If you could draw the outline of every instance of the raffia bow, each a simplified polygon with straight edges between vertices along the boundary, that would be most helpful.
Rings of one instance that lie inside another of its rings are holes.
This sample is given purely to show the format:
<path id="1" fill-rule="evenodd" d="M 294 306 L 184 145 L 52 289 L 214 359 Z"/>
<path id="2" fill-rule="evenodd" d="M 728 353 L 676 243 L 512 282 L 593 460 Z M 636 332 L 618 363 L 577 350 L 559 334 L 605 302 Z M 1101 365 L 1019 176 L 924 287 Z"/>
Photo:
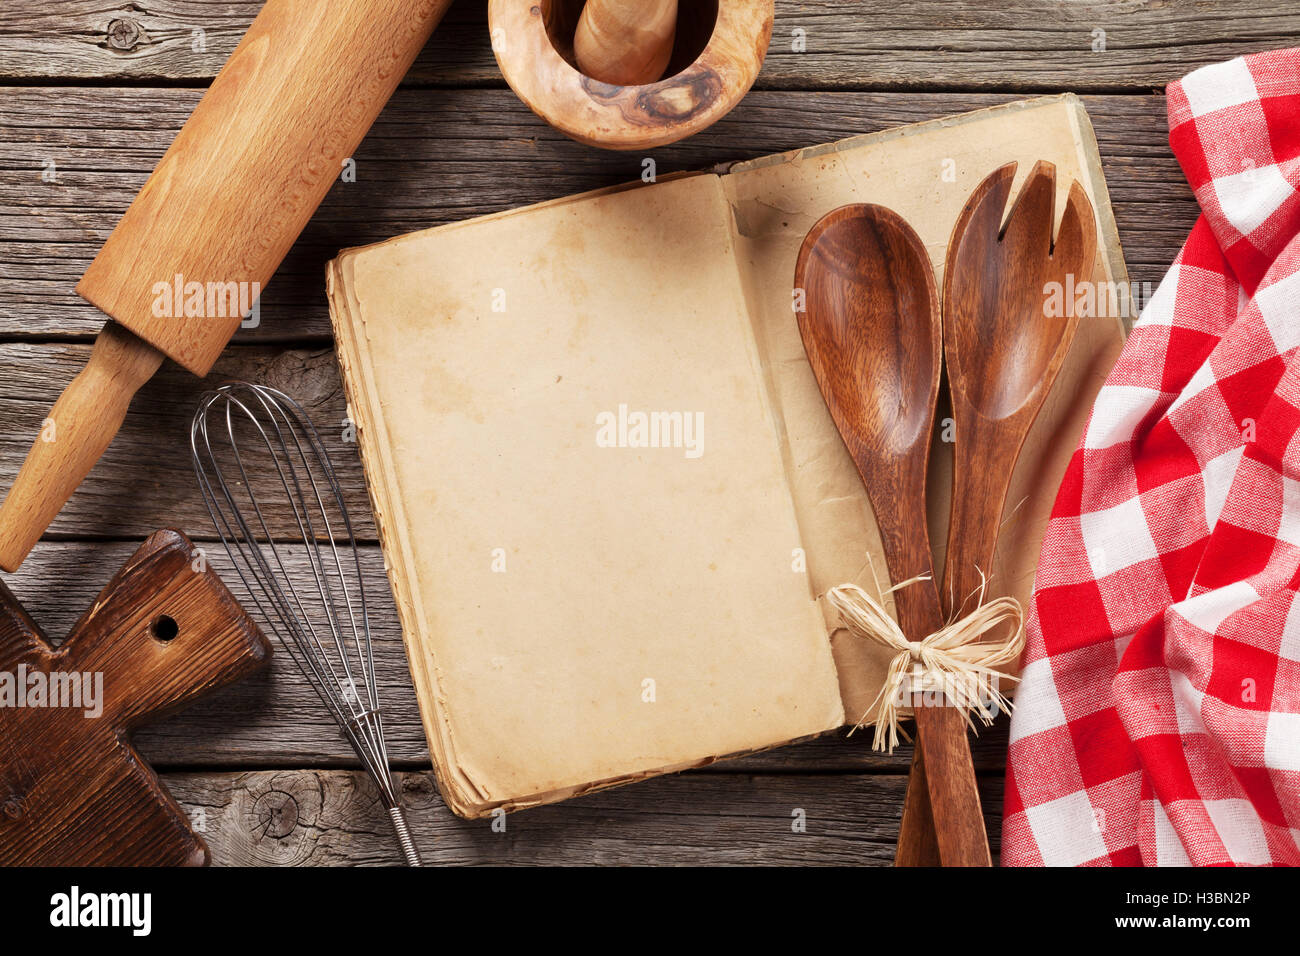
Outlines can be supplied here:
<path id="1" fill-rule="evenodd" d="M 909 641 L 895 621 L 875 599 L 857 585 L 847 584 L 831 588 L 825 595 L 853 636 L 896 650 L 879 695 L 853 730 L 875 723 L 873 750 L 892 752 L 897 745 L 900 733 L 899 716 L 904 681 L 910 678 L 914 689 L 924 681 L 946 697 L 949 704 L 961 709 L 970 727 L 975 730 L 974 713 L 985 727 L 990 725 L 1000 709 L 1011 710 L 1011 703 L 996 686 L 1001 679 L 1017 680 L 997 668 L 1017 661 L 1024 646 L 1023 609 L 1016 599 L 1004 596 L 984 603 L 982 599 L 974 611 L 918 641 Z M 982 637 L 1008 622 L 1012 625 L 1009 634 L 1000 641 L 981 641 Z M 889 589 L 887 593 L 927 580 L 928 576 L 909 579 Z"/>

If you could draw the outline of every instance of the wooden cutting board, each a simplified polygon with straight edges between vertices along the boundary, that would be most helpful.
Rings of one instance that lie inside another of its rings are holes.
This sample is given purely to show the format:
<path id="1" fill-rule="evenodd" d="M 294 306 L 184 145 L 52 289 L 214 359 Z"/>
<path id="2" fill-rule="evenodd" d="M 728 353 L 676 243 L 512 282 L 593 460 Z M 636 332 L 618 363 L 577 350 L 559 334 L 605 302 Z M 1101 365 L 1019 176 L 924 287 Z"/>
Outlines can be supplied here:
<path id="1" fill-rule="evenodd" d="M 184 534 L 161 530 L 149 538 L 103 590 L 57 651 L 5 586 L 0 582 L 0 865 L 207 865 L 210 852 L 184 813 L 129 742 L 129 733 L 257 670 L 269 660 L 271 646 Z"/>

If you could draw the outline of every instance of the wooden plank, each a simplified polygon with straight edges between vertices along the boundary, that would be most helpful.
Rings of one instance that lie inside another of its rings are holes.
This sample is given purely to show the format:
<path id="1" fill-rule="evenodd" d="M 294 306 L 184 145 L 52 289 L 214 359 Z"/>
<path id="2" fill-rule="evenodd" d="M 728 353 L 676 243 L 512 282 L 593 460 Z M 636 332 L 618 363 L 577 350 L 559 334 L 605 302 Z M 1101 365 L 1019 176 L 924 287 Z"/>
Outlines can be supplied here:
<path id="1" fill-rule="evenodd" d="M 337 182 L 263 298 L 260 327 L 237 334 L 237 341 L 329 341 L 329 327 L 323 292 L 323 265 L 343 246 L 364 244 L 416 229 L 639 178 L 644 157 L 589 149 L 568 140 L 533 116 L 510 92 L 487 90 L 407 90 L 394 99 L 358 152 L 356 182 Z M 164 89 L 9 88 L 0 99 L 0 262 L 0 340 L 77 336 L 88 340 L 101 326 L 104 316 L 75 295 L 73 287 L 198 99 L 194 90 Z M 766 93 L 754 93 L 731 115 L 700 136 L 654 153 L 658 173 L 699 169 L 1003 102 L 1013 96 L 992 94 Z M 1195 221 L 1197 207 L 1167 144 L 1162 96 L 1101 96 L 1085 98 L 1097 132 L 1132 279 L 1156 283 Z M 41 180 L 53 161 L 56 182 Z"/>
<path id="2" fill-rule="evenodd" d="M 443 807 L 429 774 L 404 774 L 403 785 L 411 829 L 426 865 L 891 865 L 907 777 L 900 775 L 714 775 L 695 773 L 657 779 L 503 817 L 504 832 L 490 820 L 466 821 L 455 818 Z M 371 780 L 358 773 L 334 771 L 263 771 L 231 774 L 169 773 L 162 778 L 209 844 L 216 865 L 395 865 L 401 861 Z M 999 848 L 1002 778 L 981 778 L 981 793 L 995 858 Z"/>
<path id="3" fill-rule="evenodd" d="M 1300 12 L 1290 0 L 1200 0 L 1196 3 L 1148 3 L 1129 0 L 1006 0 L 995 5 L 971 0 L 914 0 L 906 5 L 879 0 L 780 0 L 771 48 L 757 86 L 770 89 L 1008 89 L 1147 90 L 1161 86 L 1196 67 L 1247 52 L 1294 45 L 1300 34 Z M 28 81 L 80 79 L 202 83 L 216 74 L 261 6 L 260 0 L 152 0 L 147 4 L 106 5 L 88 0 L 45 0 L 9 14 L 0 26 L 0 77 Z M 408 83 L 442 85 L 501 85 L 502 80 L 491 52 L 484 0 L 458 0 L 406 79 Z"/>
<path id="4" fill-rule="evenodd" d="M 204 388 L 223 379 L 246 379 L 279 386 L 307 406 L 335 457 L 361 537 L 375 539 L 356 445 L 346 443 L 342 424 L 346 416 L 336 364 L 330 349 L 280 351 L 269 347 L 230 347 L 205 383 L 169 362 L 136 396 L 126 422 L 108 450 L 50 528 L 52 534 L 67 537 L 141 537 L 159 527 L 171 525 L 200 534 L 212 528 L 194 476 L 189 445 L 190 420 Z M 87 344 L 0 344 L 0 418 L 7 426 L 0 435 L 0 487 L 9 488 L 59 391 L 71 380 L 90 354 Z M 287 504 L 270 509 L 272 526 L 284 531 L 291 527 Z"/>
<path id="5" fill-rule="evenodd" d="M 354 755 L 287 654 L 280 652 L 267 669 L 138 734 L 138 747 L 155 767 L 308 766 L 325 767 L 358 766 Z M 7 583 L 42 628 L 56 641 L 71 629 L 76 617 L 136 546 L 130 541 L 40 543 L 20 572 L 7 577 Z M 400 630 L 377 545 L 363 549 L 362 560 L 372 622 L 377 676 L 382 690 L 386 731 L 395 765 L 411 768 L 428 767 L 429 757 L 402 645 Z M 708 772 L 906 772 L 912 749 L 906 745 L 892 755 L 872 753 L 870 733 L 849 736 L 841 732 L 807 742 L 717 764 Z M 1006 718 L 973 741 L 977 769 L 996 772 L 1003 764 L 1007 740 Z M 248 609 L 262 619 L 219 544 L 204 546 L 211 565 Z M 287 561 L 296 574 L 307 571 L 302 548 L 289 548 Z"/>

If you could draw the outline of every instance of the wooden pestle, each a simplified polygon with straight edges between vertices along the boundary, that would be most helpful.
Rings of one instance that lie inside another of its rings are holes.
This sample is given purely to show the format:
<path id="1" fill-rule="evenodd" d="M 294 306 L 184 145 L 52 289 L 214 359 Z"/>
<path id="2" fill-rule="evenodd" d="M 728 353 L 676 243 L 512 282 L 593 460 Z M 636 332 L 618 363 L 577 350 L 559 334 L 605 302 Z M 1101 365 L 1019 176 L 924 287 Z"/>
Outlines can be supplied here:
<path id="1" fill-rule="evenodd" d="M 663 78 L 671 58 L 675 40 L 678 6 L 677 0 L 588 0 L 583 9 L 574 38 L 574 53 L 581 71 L 596 80 L 618 86 L 633 86 L 653 83 Z"/>

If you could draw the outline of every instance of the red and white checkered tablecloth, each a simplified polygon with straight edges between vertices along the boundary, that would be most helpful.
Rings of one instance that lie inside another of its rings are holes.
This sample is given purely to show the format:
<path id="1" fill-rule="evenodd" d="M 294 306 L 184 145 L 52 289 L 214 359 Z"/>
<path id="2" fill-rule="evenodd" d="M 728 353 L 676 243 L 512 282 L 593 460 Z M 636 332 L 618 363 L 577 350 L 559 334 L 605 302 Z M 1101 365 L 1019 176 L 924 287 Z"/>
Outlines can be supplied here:
<path id="1" fill-rule="evenodd" d="M 1197 70 L 1168 88 L 1169 140 L 1203 211 L 1189 238 L 1146 308 L 1100 394 L 1058 496 L 1042 549 L 1028 625 L 1028 644 L 1011 729 L 1001 860 L 1010 865 L 1300 864 L 1300 393 L 1300 49 L 1256 54 Z"/>

